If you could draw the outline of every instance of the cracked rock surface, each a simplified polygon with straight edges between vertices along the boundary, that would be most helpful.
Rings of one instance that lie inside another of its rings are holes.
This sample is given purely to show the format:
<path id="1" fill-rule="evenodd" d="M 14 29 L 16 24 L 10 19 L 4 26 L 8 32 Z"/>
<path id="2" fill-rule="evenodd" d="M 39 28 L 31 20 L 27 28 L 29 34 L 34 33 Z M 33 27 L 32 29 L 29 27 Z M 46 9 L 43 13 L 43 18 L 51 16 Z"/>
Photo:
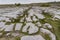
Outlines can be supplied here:
<path id="1" fill-rule="evenodd" d="M 19 39 L 18 40 L 60 40 L 59 36 L 60 37 L 59 33 L 60 35 L 59 28 L 60 28 L 60 10 L 57 10 L 56 8 L 51 8 L 51 7 L 38 7 L 37 5 L 35 8 L 34 6 L 28 7 L 27 6 L 26 7 L 20 7 L 20 6 L 19 7 L 14 7 L 13 9 L 12 7 L 8 7 L 9 8 L 5 7 L 5 8 L 0 8 L 0 37 L 2 37 L 1 40 L 3 39 L 3 40 L 6 39 L 5 37 L 8 37 L 8 39 L 10 40 L 10 38 L 11 38 L 11 40 Z M 12 37 L 12 38 L 11 37 Z"/>

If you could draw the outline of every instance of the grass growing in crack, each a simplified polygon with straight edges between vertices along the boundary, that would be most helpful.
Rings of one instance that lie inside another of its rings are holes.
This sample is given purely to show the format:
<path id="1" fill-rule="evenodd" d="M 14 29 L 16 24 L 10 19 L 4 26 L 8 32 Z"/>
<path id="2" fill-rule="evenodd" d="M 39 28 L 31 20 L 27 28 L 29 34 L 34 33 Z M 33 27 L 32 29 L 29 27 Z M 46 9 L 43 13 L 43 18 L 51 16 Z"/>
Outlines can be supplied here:
<path id="1" fill-rule="evenodd" d="M 10 22 L 6 22 L 5 25 L 10 25 L 12 23 Z"/>
<path id="2" fill-rule="evenodd" d="M 15 22 L 13 29 L 14 32 L 15 30 L 16 24 Z"/>
<path id="3" fill-rule="evenodd" d="M 23 24 L 21 28 L 20 32 L 22 32 L 23 27 L 27 24 L 23 22 L 22 24 Z"/>
<path id="4" fill-rule="evenodd" d="M 54 16 L 52 15 L 48 12 L 44 12 L 44 11 L 43 9 L 42 14 L 47 18 L 52 18 Z"/>
<path id="5" fill-rule="evenodd" d="M 0 32 L 2 33 L 2 37 L 7 33 L 3 30 L 6 30 L 4 29 Z"/>
<path id="6" fill-rule="evenodd" d="M 20 37 L 15 37 L 15 40 L 21 40 Z"/>
<path id="7" fill-rule="evenodd" d="M 35 15 L 33 15 L 36 17 L 37 20 L 39 18 Z"/>
<path id="8" fill-rule="evenodd" d="M 39 22 L 43 24 L 47 23 L 46 22 L 45 19 L 39 19 Z"/>
<path id="9" fill-rule="evenodd" d="M 47 40 L 51 40 L 52 39 L 48 36 L 50 35 L 45 34 L 44 38 Z"/>
<path id="10" fill-rule="evenodd" d="M 23 27 L 27 24 L 25 23 L 23 23 L 23 25 L 20 31 L 22 34 L 27 35 L 28 35 L 28 32 L 22 32 Z"/>
<path id="11" fill-rule="evenodd" d="M 51 40 L 50 36 L 47 34 L 45 34 L 41 32 L 40 31 L 40 35 L 46 40 Z"/>

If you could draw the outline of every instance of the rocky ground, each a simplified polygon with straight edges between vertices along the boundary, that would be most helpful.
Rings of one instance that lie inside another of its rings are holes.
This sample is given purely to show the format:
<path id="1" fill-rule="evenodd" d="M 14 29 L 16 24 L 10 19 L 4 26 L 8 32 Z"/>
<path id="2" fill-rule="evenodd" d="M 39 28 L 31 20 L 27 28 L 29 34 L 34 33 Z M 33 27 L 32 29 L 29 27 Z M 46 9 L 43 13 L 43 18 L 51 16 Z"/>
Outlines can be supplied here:
<path id="1" fill-rule="evenodd" d="M 0 40 L 60 40 L 60 9 L 50 7 L 46 7 L 32 6 L 26 7 L 22 7 L 18 6 L 20 7 L 10 7 L 0 8 Z"/>

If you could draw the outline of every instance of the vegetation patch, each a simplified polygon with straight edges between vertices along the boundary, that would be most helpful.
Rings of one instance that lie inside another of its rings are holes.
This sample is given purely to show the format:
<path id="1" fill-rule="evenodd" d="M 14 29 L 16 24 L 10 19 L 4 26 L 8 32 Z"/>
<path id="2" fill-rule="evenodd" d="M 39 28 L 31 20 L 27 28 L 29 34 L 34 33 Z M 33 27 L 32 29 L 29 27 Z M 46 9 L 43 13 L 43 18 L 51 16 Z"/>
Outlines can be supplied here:
<path id="1" fill-rule="evenodd" d="M 47 3 L 48 4 L 42 4 L 39 6 L 44 7 L 50 7 L 51 5 Z"/>

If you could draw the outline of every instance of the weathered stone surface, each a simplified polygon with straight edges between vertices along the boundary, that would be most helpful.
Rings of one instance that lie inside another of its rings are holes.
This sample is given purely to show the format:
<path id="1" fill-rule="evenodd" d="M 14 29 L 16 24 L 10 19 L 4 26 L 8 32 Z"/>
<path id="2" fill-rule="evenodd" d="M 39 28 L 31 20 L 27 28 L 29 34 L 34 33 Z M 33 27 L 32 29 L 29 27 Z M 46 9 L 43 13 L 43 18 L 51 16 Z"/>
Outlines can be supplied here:
<path id="1" fill-rule="evenodd" d="M 21 40 L 46 40 L 40 35 L 37 35 L 33 36 L 25 36 L 21 37 Z"/>

